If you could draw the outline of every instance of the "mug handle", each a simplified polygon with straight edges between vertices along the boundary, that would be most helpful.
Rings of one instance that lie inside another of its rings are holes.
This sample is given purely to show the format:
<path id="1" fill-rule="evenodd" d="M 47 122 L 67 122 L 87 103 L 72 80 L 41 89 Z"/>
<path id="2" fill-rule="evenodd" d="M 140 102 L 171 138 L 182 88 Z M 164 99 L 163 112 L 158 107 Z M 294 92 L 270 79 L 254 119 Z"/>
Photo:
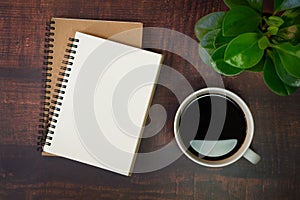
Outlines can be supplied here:
<path id="1" fill-rule="evenodd" d="M 253 164 L 257 164 L 260 160 L 261 158 L 259 155 L 249 148 L 248 148 L 246 152 L 244 153 L 243 157 L 249 161 Z"/>

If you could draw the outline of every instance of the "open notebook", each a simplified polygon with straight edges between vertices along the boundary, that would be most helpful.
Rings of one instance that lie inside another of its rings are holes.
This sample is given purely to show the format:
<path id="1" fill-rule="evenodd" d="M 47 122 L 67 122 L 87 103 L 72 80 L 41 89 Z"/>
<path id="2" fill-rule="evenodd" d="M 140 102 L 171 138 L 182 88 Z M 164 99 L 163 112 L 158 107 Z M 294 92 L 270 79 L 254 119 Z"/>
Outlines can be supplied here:
<path id="1" fill-rule="evenodd" d="M 50 153 L 109 170 L 125 175 L 130 175 L 132 169 L 146 117 L 147 112 L 153 95 L 162 57 L 160 54 L 155 53 L 107 40 L 78 32 L 77 32 L 74 38 L 68 61 L 67 69 L 62 80 L 62 87 L 59 93 L 56 107 L 50 125 L 45 146 L 44 151 Z"/>

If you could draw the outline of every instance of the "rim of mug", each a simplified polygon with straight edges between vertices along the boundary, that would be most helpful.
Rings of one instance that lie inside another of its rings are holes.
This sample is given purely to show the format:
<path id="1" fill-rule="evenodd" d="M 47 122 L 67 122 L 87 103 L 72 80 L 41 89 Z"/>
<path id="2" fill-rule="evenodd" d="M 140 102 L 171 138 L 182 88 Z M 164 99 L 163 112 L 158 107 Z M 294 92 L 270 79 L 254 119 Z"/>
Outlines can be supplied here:
<path id="1" fill-rule="evenodd" d="M 235 162 L 241 158 L 249 148 L 253 138 L 254 132 L 254 122 L 252 114 L 249 108 L 242 98 L 234 93 L 226 89 L 222 88 L 212 87 L 207 87 L 209 88 L 204 88 L 196 91 L 189 95 L 180 105 L 176 113 L 174 121 L 174 133 L 176 141 L 179 147 L 184 154 L 190 159 L 198 164 L 208 167 L 222 167 L 227 166 Z M 213 94 L 222 95 L 228 97 L 234 101 L 242 110 L 245 116 L 247 127 L 246 136 L 241 146 L 238 151 L 231 156 L 227 158 L 221 160 L 215 161 L 211 161 L 207 160 L 197 157 L 189 152 L 186 147 L 183 143 L 180 137 L 179 130 L 179 120 L 183 112 L 188 105 L 194 100 L 200 96 L 206 95 L 207 94 Z"/>

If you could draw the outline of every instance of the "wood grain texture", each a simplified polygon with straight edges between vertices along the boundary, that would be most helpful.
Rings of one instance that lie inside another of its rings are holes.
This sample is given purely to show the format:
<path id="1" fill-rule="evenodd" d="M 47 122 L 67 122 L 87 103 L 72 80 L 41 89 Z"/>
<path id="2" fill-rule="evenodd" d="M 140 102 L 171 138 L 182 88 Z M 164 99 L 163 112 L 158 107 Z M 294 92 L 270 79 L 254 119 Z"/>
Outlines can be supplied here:
<path id="1" fill-rule="evenodd" d="M 195 22 L 202 16 L 214 11 L 218 11 L 227 9 L 222 1 L 199 0 L 157 1 L 146 0 L 140 1 L 125 1 L 119 0 L 113 1 L 29 0 L 30 1 L 18 0 L 10 2 L 0 2 L 0 160 L 0 199 L 179 199 L 299 199 L 300 195 L 299 167 L 300 121 L 300 90 L 288 97 L 280 97 L 270 92 L 264 84 L 262 75 L 258 73 L 246 73 L 233 77 L 223 77 L 225 87 L 239 94 L 247 103 L 253 113 L 256 129 L 252 147 L 261 154 L 263 160 L 255 167 L 243 159 L 227 167 L 212 169 L 199 166 L 183 156 L 167 167 L 157 171 L 141 174 L 134 174 L 130 177 L 125 177 L 103 170 L 62 158 L 43 157 L 36 150 L 36 139 L 39 122 L 41 87 L 45 24 L 52 16 L 57 17 L 139 21 L 144 23 L 144 27 L 163 27 L 178 31 L 196 39 L 193 32 Z M 179 104 L 174 95 L 166 87 L 158 86 L 152 104 L 160 104 L 165 107 L 168 117 L 165 127 L 156 135 L 150 138 L 142 140 L 140 152 L 148 152 L 162 147 L 173 139 L 172 121 Z M 196 72 L 193 66 L 180 57 L 165 51 L 153 50 L 164 53 L 164 64 L 169 65 L 185 76 L 195 90 L 206 86 L 202 78 Z M 162 37 L 156 44 L 164 46 L 171 42 L 166 38 Z M 188 53 L 189 47 L 184 44 L 178 47 L 175 43 L 175 48 L 187 49 Z M 169 74 L 161 74 L 159 79 L 170 79 Z M 197 52 L 192 52 L 194 59 L 198 59 Z M 209 72 L 202 72 L 206 76 L 210 76 Z"/>

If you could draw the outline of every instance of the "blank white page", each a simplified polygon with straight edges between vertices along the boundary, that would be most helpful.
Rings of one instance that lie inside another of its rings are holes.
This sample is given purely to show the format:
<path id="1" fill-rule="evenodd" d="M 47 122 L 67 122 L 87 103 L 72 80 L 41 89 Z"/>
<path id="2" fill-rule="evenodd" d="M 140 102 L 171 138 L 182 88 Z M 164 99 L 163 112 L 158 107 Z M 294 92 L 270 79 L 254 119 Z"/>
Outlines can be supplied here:
<path id="1" fill-rule="evenodd" d="M 112 171 L 125 175 L 130 175 L 134 163 L 135 155 L 137 151 L 147 113 L 155 87 L 155 83 L 158 77 L 162 56 L 159 54 L 140 49 L 77 32 L 75 38 L 80 41 L 75 43 L 78 47 L 72 47 L 74 59 L 69 59 L 70 64 L 67 67 L 71 69 L 64 77 L 68 82 L 60 95 L 64 99 L 58 101 L 63 104 L 55 106 L 60 110 L 54 112 L 59 115 L 53 118 L 48 136 L 53 137 L 45 141 L 51 143 L 50 147 L 45 144 L 44 151 L 50 153 Z"/>

